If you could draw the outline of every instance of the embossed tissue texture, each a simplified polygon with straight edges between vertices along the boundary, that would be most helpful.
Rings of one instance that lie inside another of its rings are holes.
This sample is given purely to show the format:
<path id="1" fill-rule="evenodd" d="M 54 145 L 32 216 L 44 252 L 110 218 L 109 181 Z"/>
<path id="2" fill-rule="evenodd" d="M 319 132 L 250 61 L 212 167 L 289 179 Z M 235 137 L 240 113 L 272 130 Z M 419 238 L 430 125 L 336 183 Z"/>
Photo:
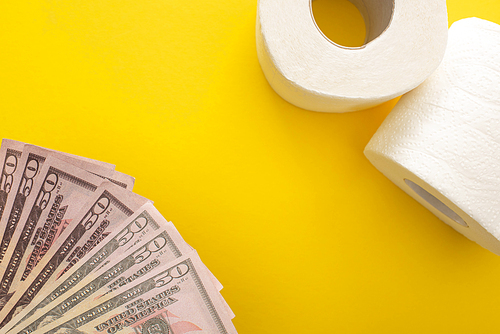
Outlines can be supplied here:
<path id="1" fill-rule="evenodd" d="M 385 157 L 420 177 L 469 215 L 495 237 L 500 240 L 500 26 L 494 23 L 475 18 L 469 18 L 454 23 L 450 29 L 447 48 L 443 62 L 430 78 L 417 88 L 403 96 L 366 147 L 365 152 L 367 156 L 377 154 Z"/>

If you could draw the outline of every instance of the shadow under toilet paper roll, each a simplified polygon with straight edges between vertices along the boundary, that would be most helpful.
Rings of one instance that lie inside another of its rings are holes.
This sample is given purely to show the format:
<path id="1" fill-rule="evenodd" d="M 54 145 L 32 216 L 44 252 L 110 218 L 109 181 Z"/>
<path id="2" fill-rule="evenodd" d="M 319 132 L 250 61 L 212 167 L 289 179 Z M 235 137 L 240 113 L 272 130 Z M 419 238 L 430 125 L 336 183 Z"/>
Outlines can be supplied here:
<path id="1" fill-rule="evenodd" d="M 396 163 L 392 160 L 382 155 L 378 155 L 368 151 L 365 151 L 366 156 L 369 157 L 370 162 L 378 168 L 386 176 L 399 187 L 425 207 L 440 219 L 458 232 L 487 249 L 495 254 L 500 255 L 500 242 L 480 224 L 467 213 L 440 192 L 406 168 Z"/>
<path id="2" fill-rule="evenodd" d="M 365 44 L 359 47 L 347 47 L 336 44 L 327 38 L 317 26 L 312 11 L 311 0 L 259 0 L 257 14 L 256 32 L 257 54 L 264 73 L 271 86 L 279 95 L 292 104 L 305 109 L 324 112 L 344 112 L 360 110 L 375 106 L 405 93 L 422 83 L 437 67 L 441 61 L 445 51 L 448 31 L 446 4 L 445 0 L 421 0 L 417 1 L 395 0 L 350 0 L 360 11 L 364 19 L 367 31 Z"/>
<path id="3" fill-rule="evenodd" d="M 495 254 L 500 255 L 500 57 L 500 26 L 488 21 L 472 18 L 455 22 L 450 29 L 448 46 L 443 62 L 433 75 L 417 88 L 402 97 L 365 148 L 365 154 L 372 164 L 393 182 L 456 230 Z"/>

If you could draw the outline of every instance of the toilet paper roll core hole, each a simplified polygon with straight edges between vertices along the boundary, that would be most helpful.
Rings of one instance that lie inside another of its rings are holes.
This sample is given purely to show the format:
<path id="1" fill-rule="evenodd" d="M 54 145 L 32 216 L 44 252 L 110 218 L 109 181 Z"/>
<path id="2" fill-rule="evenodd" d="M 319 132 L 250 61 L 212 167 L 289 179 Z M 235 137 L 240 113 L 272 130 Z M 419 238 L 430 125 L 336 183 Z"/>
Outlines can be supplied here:
<path id="1" fill-rule="evenodd" d="M 341 45 L 329 39 L 317 24 L 313 11 L 313 7 L 312 3 L 316 0 L 310 0 L 310 8 L 311 16 L 316 27 L 324 37 L 326 39 L 331 43 L 339 47 L 352 50 L 361 49 L 381 35 L 390 25 L 393 17 L 395 5 L 395 0 L 347 0 L 350 2 L 359 10 L 364 20 L 366 31 L 365 39 L 363 45 L 354 47 Z M 328 0 L 332 2 L 336 0 Z"/>
<path id="2" fill-rule="evenodd" d="M 468 227 L 468 225 L 457 213 L 444 203 L 419 185 L 408 179 L 404 179 L 405 183 L 418 195 L 427 202 L 439 211 L 457 223 L 463 226 Z"/>

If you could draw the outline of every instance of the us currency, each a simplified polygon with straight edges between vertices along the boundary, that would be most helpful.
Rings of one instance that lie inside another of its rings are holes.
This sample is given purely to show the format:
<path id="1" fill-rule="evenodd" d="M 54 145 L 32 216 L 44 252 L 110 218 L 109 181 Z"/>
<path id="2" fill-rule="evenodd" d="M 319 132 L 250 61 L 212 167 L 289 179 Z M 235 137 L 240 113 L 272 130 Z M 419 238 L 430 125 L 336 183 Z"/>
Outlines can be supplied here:
<path id="1" fill-rule="evenodd" d="M 11 205 L 13 201 L 8 201 L 9 197 L 15 197 L 10 195 L 13 188 L 15 189 L 15 180 L 19 180 L 18 174 L 22 174 L 22 168 L 18 168 L 20 165 L 21 156 L 25 147 L 31 145 L 18 141 L 7 139 L 3 139 L 0 149 L 0 165 L 2 166 L 2 170 L 0 178 L 0 219 L 1 219 L 6 208 L 11 208 L 7 203 Z M 92 166 L 98 166 L 93 172 L 97 174 L 106 171 L 106 177 L 113 178 L 122 184 L 130 185 L 130 181 L 127 175 L 114 171 L 114 165 L 87 158 L 56 151 L 52 150 L 47 150 L 54 154 L 60 155 L 62 160 L 72 163 L 72 161 L 77 162 L 82 162 L 86 165 L 78 167 L 86 169 L 85 167 Z M 0 230 L 1 234 L 5 231 Z"/>
<path id="2" fill-rule="evenodd" d="M 125 189 L 108 182 L 104 182 L 95 193 L 94 197 L 84 207 L 76 219 L 74 224 L 69 225 L 43 258 L 39 259 L 39 262 L 28 279 L 17 287 L 7 304 L 0 312 L 1 326 L 2 328 L 12 317 L 30 303 L 51 277 L 53 275 L 60 275 L 64 272 L 65 268 L 69 268 L 78 262 L 84 255 L 90 251 L 108 235 L 111 229 L 115 228 L 148 200 Z"/>
<path id="3" fill-rule="evenodd" d="M 9 160 L 11 166 L 8 170 L 14 178 L 6 178 L 9 182 L 9 187 L 16 190 L 8 197 L 6 207 L 10 211 L 1 217 L 0 224 L 0 263 L 3 259 L 7 251 L 25 207 L 26 202 L 30 196 L 33 197 L 38 194 L 33 191 L 33 187 L 40 173 L 42 166 L 49 154 L 67 162 L 87 170 L 103 178 L 110 179 L 124 187 L 131 188 L 134 182 L 133 178 L 127 175 L 117 172 L 113 170 L 114 166 L 109 164 L 50 150 L 35 146 L 3 139 L 1 151 L 6 147 L 8 151 L 13 142 L 24 149 L 20 158 L 15 159 L 12 156 Z M 11 169 L 17 169 L 16 174 L 12 173 Z"/>
<path id="4" fill-rule="evenodd" d="M 133 177 L 114 170 L 114 165 L 74 155 L 45 148 L 29 144 L 25 144 L 25 150 L 29 149 L 31 153 L 35 154 L 45 159 L 50 155 L 54 156 L 59 159 L 69 163 L 75 166 L 83 169 L 89 172 L 127 189 L 132 190 L 135 181 Z"/>
<path id="5" fill-rule="evenodd" d="M 30 333 L 75 307 L 79 307 L 88 297 L 90 301 L 103 297 L 108 293 L 134 281 L 177 257 L 189 252 L 193 249 L 184 241 L 171 222 L 167 222 L 153 206 L 149 203 L 139 210 L 144 209 L 133 223 L 129 223 L 116 237 L 111 236 L 100 250 L 82 260 L 83 264 L 76 270 L 63 276 L 60 281 L 55 282 L 57 288 L 36 298 L 19 314 L 0 330 L 0 334 L 9 332 L 16 333 Z M 152 215 L 163 226 L 154 231 L 156 235 L 152 237 L 150 232 L 146 241 L 132 247 L 121 256 L 118 261 L 107 261 L 108 265 L 99 267 L 97 271 L 91 269 L 98 267 L 103 258 L 109 258 L 119 244 L 132 239 L 132 230 L 136 234 L 145 229 L 147 220 L 151 226 L 157 226 Z M 219 293 L 218 296 L 231 320 L 235 315 Z M 214 279 L 213 274 L 206 269 L 210 279 L 219 291 L 223 287 Z"/>
<path id="6" fill-rule="evenodd" d="M 118 179 L 112 181 L 114 183 L 124 188 L 129 188 L 133 187 L 134 179 L 129 176 L 89 162 L 86 160 L 78 159 L 73 156 L 66 155 L 31 145 L 26 145 L 25 150 L 40 157 L 45 157 L 50 155 L 67 162 L 75 166 L 83 169 L 104 179 L 110 180 L 113 176 Z M 21 265 L 16 274 L 13 280 L 14 282 L 24 281 L 35 266 L 48 250 L 57 237 L 52 240 L 43 242 L 43 237 L 38 239 L 37 241 L 33 240 L 28 247 L 28 258 L 24 258 L 21 261 Z M 15 285 L 10 288 L 15 289 Z M 36 238 L 36 233 L 34 238 Z"/>
<path id="7" fill-rule="evenodd" d="M 35 245 L 41 245 L 33 241 L 40 239 L 45 241 L 41 244 L 45 248 L 37 247 L 37 251 L 43 253 L 57 238 L 70 223 L 85 201 L 97 188 L 102 181 L 101 178 L 49 155 L 40 171 L 40 175 L 28 192 L 33 192 L 33 196 L 29 196 L 18 219 L 20 225 L 14 231 L 11 241 L 4 254 L 5 261 L 0 264 L 0 298 L 4 306 L 12 294 L 19 281 L 14 280 L 20 267 L 26 264 L 27 258 L 34 251 Z"/>
<path id="8" fill-rule="evenodd" d="M 11 192 L 16 175 L 20 173 L 19 162 L 24 147 L 24 143 L 6 139 L 3 139 L 0 149 L 0 164 L 2 165 L 2 169 L 0 179 L 0 219 L 2 218 L 4 213 L 8 207 L 7 204 L 13 196 L 13 192 Z M 3 233 L 2 229 L 0 229 L 0 233 Z"/>
<path id="9" fill-rule="evenodd" d="M 105 241 L 98 245 L 82 259 L 79 266 L 74 266 L 61 276 L 56 283 L 56 277 L 52 276 L 45 286 L 53 287 L 50 289 L 45 289 L 24 309 L 4 327 L 0 331 L 1 334 L 5 333 L 15 326 L 17 326 L 31 317 L 42 313 L 54 305 L 49 305 L 56 301 L 66 293 L 72 289 L 93 272 L 116 261 L 118 254 L 123 254 L 143 241 L 162 231 L 166 231 L 171 234 L 176 234 L 176 230 L 172 223 L 165 220 L 151 203 L 147 203 L 140 208 L 119 227 L 106 238 Z M 179 242 L 178 248 L 182 251 L 185 245 L 191 249 L 187 244 Z"/>
<path id="10" fill-rule="evenodd" d="M 39 224 L 34 235 L 26 250 L 16 274 L 13 279 L 13 284 L 10 289 L 14 291 L 19 281 L 24 281 L 33 268 L 44 255 L 55 241 L 63 229 L 57 231 L 45 225 L 47 220 L 44 225 L 46 228 L 45 232 Z M 90 173 L 103 177 L 98 174 L 107 175 L 112 175 L 113 171 L 90 163 L 84 160 L 79 160 L 69 156 L 53 152 L 52 156 L 62 160 L 74 166 L 81 168 Z M 81 206 L 73 204 L 74 212 L 67 212 L 67 209 L 60 211 L 56 214 L 56 208 L 51 207 L 51 211 L 47 210 L 48 214 L 47 218 L 52 220 L 48 223 L 53 225 L 57 220 L 57 214 L 63 215 L 68 214 L 71 218 L 78 212 Z M 33 154 L 39 157 L 47 157 L 50 151 L 46 149 L 26 144 L 25 149 L 29 155 Z M 55 199 L 54 203 L 60 207 L 64 207 L 64 205 L 58 203 L 61 199 L 59 195 Z"/>
<path id="11" fill-rule="evenodd" d="M 9 139 L 2 139 L 2 147 L 5 143 L 5 145 L 13 149 L 12 145 L 17 145 L 16 150 L 22 151 L 24 146 L 35 146 L 50 152 L 51 154 L 55 154 L 63 156 L 62 160 L 66 160 L 68 158 L 74 160 L 82 161 L 87 163 L 90 165 L 96 165 L 105 169 L 111 170 L 115 170 L 115 165 L 97 160 L 64 152 L 58 151 L 52 149 L 44 148 L 27 143 L 22 142 Z"/>
<path id="12" fill-rule="evenodd" d="M 184 241 L 173 225 L 169 223 L 168 228 L 164 228 L 154 236 L 134 247 L 122 255 L 119 261 L 89 274 L 71 290 L 65 298 L 61 298 L 60 289 L 52 293 L 45 301 L 58 300 L 58 302 L 49 303 L 46 307 L 41 308 L 37 313 L 37 318 L 28 320 L 29 324 L 13 328 L 14 333 L 29 333 L 41 327 L 49 321 L 53 321 L 74 308 L 82 306 L 84 301 L 91 301 L 103 297 L 108 293 L 133 282 L 141 277 L 183 255 L 189 253 L 191 249 Z"/>
<path id="13" fill-rule="evenodd" d="M 113 333 L 134 334 L 143 333 L 183 334 L 187 332 L 200 330 L 206 333 L 217 333 L 230 334 L 237 333 L 217 295 L 218 293 L 208 277 L 204 266 L 195 252 L 191 253 L 163 266 L 159 270 L 150 272 L 132 283 L 110 292 L 101 298 L 85 305 L 85 309 L 81 308 L 75 308 L 67 312 L 60 318 L 33 332 L 33 334 L 39 334 L 84 333 L 88 334 Z"/>
<path id="14" fill-rule="evenodd" d="M 75 229 L 67 229 L 55 246 L 54 250 L 61 246 L 69 239 L 74 250 L 60 263 L 60 270 L 56 270 L 56 279 L 66 272 L 95 247 L 115 229 L 119 226 L 138 209 L 143 205 L 149 201 L 145 198 L 108 182 L 104 182 L 99 188 L 93 198 L 89 202 L 91 205 L 90 210 L 86 205 L 81 213 L 85 215 L 82 220 L 83 224 L 75 226 Z M 49 252 L 48 259 L 54 256 L 58 256 L 56 252 Z"/>
<path id="15" fill-rule="evenodd" d="M 90 164 L 84 161 L 76 161 L 70 157 L 61 157 L 57 154 L 50 154 L 55 156 L 60 159 L 70 163 L 87 171 L 102 178 L 115 184 L 125 189 L 132 190 L 134 185 L 135 180 L 133 177 L 115 170 L 104 169 L 99 166 Z"/>
<path id="16" fill-rule="evenodd" d="M 114 166 L 96 161 L 63 153 L 32 146 L 32 145 L 17 142 L 13 142 L 18 144 L 26 153 L 30 150 L 31 156 L 40 159 L 36 162 L 41 162 L 35 167 L 27 164 L 25 164 L 32 168 L 25 168 L 24 171 L 32 174 L 36 171 L 35 176 L 39 176 L 45 160 L 49 154 L 61 159 L 74 165 L 84 169 L 93 174 L 97 175 L 123 187 L 132 188 L 134 181 L 134 179 L 127 175 L 114 171 Z M 56 269 L 54 275 L 52 271 L 53 267 L 49 268 L 50 273 L 46 276 L 47 270 L 41 275 L 49 279 L 37 284 L 42 286 L 38 293 L 41 295 L 33 294 L 34 299 L 32 304 L 28 306 L 37 305 L 38 301 L 43 301 L 45 298 L 37 299 L 37 297 L 42 297 L 46 294 L 44 290 L 51 290 L 49 289 L 43 289 L 43 286 L 52 288 L 66 279 L 66 276 L 80 269 L 80 265 L 85 263 L 85 259 L 93 253 L 92 247 L 95 247 L 96 251 L 103 242 L 103 240 L 109 240 L 106 238 L 111 237 L 112 230 L 105 231 L 105 226 L 100 225 L 92 234 L 82 247 L 77 246 L 73 251 L 69 250 L 69 256 L 65 258 L 69 261 L 66 265 L 61 263 Z M 36 271 L 30 275 L 28 270 L 32 270 L 39 262 L 42 267 L 45 263 L 45 268 L 42 269 L 47 269 L 46 261 L 53 256 L 50 252 L 50 247 L 47 254 L 46 252 L 40 256 L 31 252 L 30 261 L 34 264 L 30 267 L 26 267 L 23 273 L 26 280 L 21 287 L 19 291 L 29 288 L 29 282 L 31 282 L 37 278 Z M 120 257 L 115 256 L 107 258 L 104 258 L 104 261 L 94 261 L 100 264 L 95 266 L 93 270 L 87 273 L 84 277 L 95 274 L 95 271 L 101 268 L 102 271 L 111 270 L 115 273 L 117 272 L 115 266 L 119 264 L 122 265 L 130 262 L 119 261 L 117 264 L 116 261 Z M 128 276 L 127 282 L 129 283 L 148 272 L 152 272 L 166 261 L 156 261 L 146 264 L 142 269 L 140 268 L 133 274 Z M 1 333 L 5 333 L 4 329 L 8 330 L 12 328 L 11 324 L 22 325 L 21 320 L 32 320 L 29 316 L 35 314 L 34 319 L 38 314 L 36 309 L 34 309 L 34 313 L 29 311 L 34 308 L 26 308 L 14 320 L 1 330 Z M 2 324 L 3 325 L 9 320 L 7 319 L 26 306 L 17 302 L 12 306 L 17 295 L 15 295 L 8 307 L 13 308 L 9 312 L 5 310 L 3 313 L 7 315 Z M 81 281 L 79 286 L 77 281 L 73 282 L 67 281 L 66 287 L 62 288 L 57 297 L 62 297 L 64 293 L 69 293 L 72 287 L 78 291 L 80 286 L 86 283 Z M 25 186 L 27 182 L 24 182 L 22 190 L 28 195 L 37 195 L 36 191 L 32 191 L 35 185 L 36 177 L 29 180 L 27 189 Z M 19 173 L 17 174 L 13 173 L 12 177 L 14 181 L 12 181 L 9 187 L 14 189 L 19 188 L 15 186 L 16 175 L 22 175 L 21 171 L 22 169 L 17 159 L 15 169 Z M 218 293 L 215 299 L 225 307 L 225 311 L 232 318 L 234 315 L 221 296 Z M 206 276 L 216 285 L 218 290 L 222 289 L 222 287 L 215 277 L 206 269 Z M 41 312 L 48 311 L 61 301 L 51 300 L 52 304 L 50 305 L 46 304 L 44 309 L 42 308 Z M 60 239 L 56 239 L 50 244 L 57 249 L 58 242 L 68 237 L 63 234 L 58 234 Z M 165 245 L 162 245 L 160 239 L 156 240 L 149 245 L 159 245 L 159 253 Z M 123 279 L 119 282 L 112 282 L 114 287 L 123 286 Z M 62 233 L 69 233 L 70 229 L 75 226 L 71 224 L 66 227 L 66 232 L 62 229 Z M 93 299 L 100 298 L 107 294 L 99 293 L 93 296 Z M 120 255 L 125 254 L 125 248 L 121 248 Z M 187 250 L 192 250 L 192 248 L 184 242 Z M 136 244 L 141 241 L 139 237 L 133 244 Z M 21 180 L 26 181 L 26 179 L 22 180 L 22 178 L 18 177 L 19 182 L 17 183 L 21 184 Z M 104 206 L 102 201 L 98 207 L 103 208 Z M 123 272 L 122 277 L 130 272 Z M 144 198 L 139 197 L 142 202 L 143 204 Z M 46 255 L 45 259 L 41 259 L 45 253 Z M 118 230 L 118 225 L 122 226 L 118 223 L 115 228 Z M 12 196 L 7 196 L 7 198 L 15 198 Z M 130 247 L 126 249 L 131 253 Z M 83 257 L 82 262 L 77 261 Z M 21 159 L 26 155 L 21 154 Z M 0 152 L 0 164 L 2 155 Z M 6 165 L 11 168 L 13 164 L 10 163 L 11 166 Z M 137 250 L 137 246 L 135 246 L 134 251 Z M 79 218 L 73 220 L 77 222 Z M 83 243 L 86 239 L 81 239 Z M 134 225 L 138 226 L 137 221 Z M 0 227 L 0 233 L 3 231 Z M 26 210 L 30 209 L 26 206 Z M 4 214 L 4 218 L 8 215 Z M 129 230 L 126 234 L 130 234 Z M 148 249 L 151 253 L 152 249 Z M 159 259 L 163 259 L 162 257 L 158 257 Z M 130 278 L 134 276 L 134 280 Z M 60 281 L 56 280 L 60 277 Z M 17 326 L 14 330 L 18 330 Z M 17 217 L 18 222 L 20 217 Z M 85 254 L 90 252 L 90 254 L 86 255 Z M 56 283 L 55 286 L 51 284 Z M 181 253 L 187 253 L 185 251 Z M 105 266 L 108 266 L 106 270 Z M 8 204 L 6 207 L 9 208 Z M 162 216 L 158 213 L 160 217 Z M 157 252 L 152 252 L 157 254 Z M 134 268 L 129 268 L 130 270 Z M 5 147 L 6 145 L 1 146 Z"/>

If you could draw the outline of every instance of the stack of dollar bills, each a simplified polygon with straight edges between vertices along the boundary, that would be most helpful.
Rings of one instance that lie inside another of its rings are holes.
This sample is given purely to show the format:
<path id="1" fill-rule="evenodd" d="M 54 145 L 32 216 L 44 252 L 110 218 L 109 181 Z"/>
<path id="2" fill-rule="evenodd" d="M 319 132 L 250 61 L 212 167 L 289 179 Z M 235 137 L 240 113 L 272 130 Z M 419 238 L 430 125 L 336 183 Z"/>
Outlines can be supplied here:
<path id="1" fill-rule="evenodd" d="M 114 170 L 114 165 L 51 150 L 11 140 L 3 139 L 0 149 L 0 162 L 3 167 L 0 186 L 0 333 L 166 333 L 181 334 L 190 332 L 205 333 L 237 333 L 232 323 L 234 315 L 220 293 L 222 286 L 202 262 L 194 249 L 185 242 L 173 224 L 165 219 L 149 200 L 132 192 L 134 178 Z"/>

